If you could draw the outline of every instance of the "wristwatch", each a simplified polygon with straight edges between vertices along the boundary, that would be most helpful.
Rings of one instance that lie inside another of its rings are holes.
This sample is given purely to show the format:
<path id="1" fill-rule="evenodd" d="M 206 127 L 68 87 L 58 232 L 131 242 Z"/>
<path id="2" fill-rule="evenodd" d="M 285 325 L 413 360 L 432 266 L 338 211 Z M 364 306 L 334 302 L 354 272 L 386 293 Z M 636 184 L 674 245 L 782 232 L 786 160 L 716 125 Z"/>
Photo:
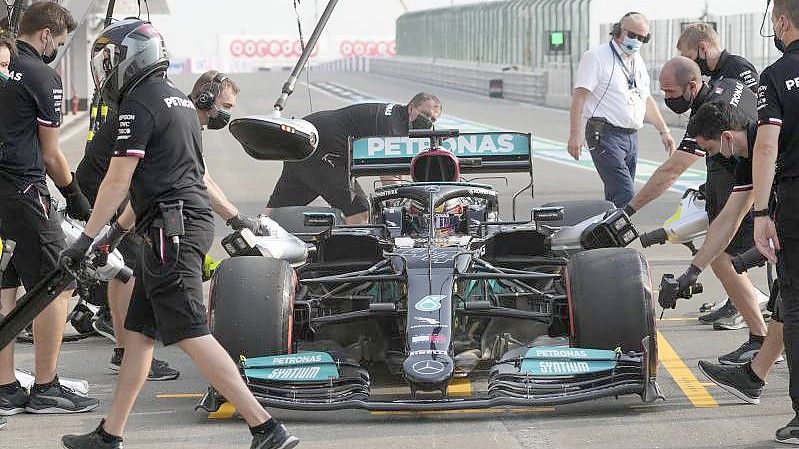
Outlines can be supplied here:
<path id="1" fill-rule="evenodd" d="M 756 217 L 769 217 L 770 215 L 770 210 L 767 208 L 763 209 L 753 211 L 753 216 Z"/>

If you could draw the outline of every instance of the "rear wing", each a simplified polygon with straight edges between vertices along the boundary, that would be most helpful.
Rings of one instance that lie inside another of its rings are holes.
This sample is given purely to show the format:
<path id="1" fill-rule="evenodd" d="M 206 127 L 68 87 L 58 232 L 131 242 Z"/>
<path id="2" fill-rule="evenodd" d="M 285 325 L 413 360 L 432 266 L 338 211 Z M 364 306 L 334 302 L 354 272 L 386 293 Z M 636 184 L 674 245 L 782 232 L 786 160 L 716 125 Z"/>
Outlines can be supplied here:
<path id="1" fill-rule="evenodd" d="M 509 132 L 479 132 L 477 133 L 462 133 L 457 137 L 444 139 L 441 144 L 441 148 L 452 152 L 459 158 L 461 173 L 496 173 L 501 174 L 515 172 L 528 173 L 532 176 L 531 135 L 527 133 Z M 349 140 L 350 172 L 351 177 L 409 174 L 411 160 L 418 153 L 431 147 L 429 138 L 392 137 L 364 137 Z"/>

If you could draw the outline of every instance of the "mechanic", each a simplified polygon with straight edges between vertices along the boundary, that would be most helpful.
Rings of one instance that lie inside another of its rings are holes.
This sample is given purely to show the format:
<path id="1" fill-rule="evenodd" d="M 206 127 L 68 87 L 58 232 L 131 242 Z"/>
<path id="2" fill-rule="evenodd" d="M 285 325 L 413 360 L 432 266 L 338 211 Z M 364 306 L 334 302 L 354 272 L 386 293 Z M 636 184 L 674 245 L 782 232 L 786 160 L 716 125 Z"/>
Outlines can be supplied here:
<path id="1" fill-rule="evenodd" d="M 720 255 L 736 233 L 737 229 L 752 207 L 754 200 L 752 185 L 752 155 L 757 133 L 757 124 L 749 121 L 738 109 L 724 102 L 710 102 L 702 105 L 691 119 L 689 125 L 695 132 L 697 144 L 710 155 L 719 154 L 737 159 L 734 188 L 722 210 L 710 226 L 701 249 L 695 256 L 689 269 L 677 279 L 681 291 L 694 284 L 702 270 L 716 257 Z M 783 340 L 783 327 L 780 316 L 779 295 L 773 294 L 768 308 L 772 313 L 772 320 L 768 326 L 768 333 L 751 362 L 740 365 L 719 365 L 703 361 L 699 361 L 699 368 L 710 380 L 746 402 L 757 404 L 764 385 L 764 380 L 775 363 L 782 360 Z"/>
<path id="2" fill-rule="evenodd" d="M 724 79 L 738 79 L 756 94 L 757 80 L 757 73 L 751 63 L 742 57 L 729 54 L 721 50 L 718 35 L 712 27 L 707 24 L 700 23 L 687 26 L 678 41 L 677 48 L 682 55 L 697 62 L 701 73 L 710 77 L 709 87 L 728 83 Z M 674 153 L 655 173 L 640 192 L 636 195 L 628 206 L 627 211 L 630 215 L 659 196 L 668 189 L 687 168 L 696 161 L 696 157 L 688 157 L 692 153 L 701 157 L 703 153 L 696 145 L 690 135 L 686 135 L 678 148 L 683 151 Z M 666 105 L 676 113 L 681 114 L 690 109 L 695 111 L 707 98 L 702 95 L 692 100 L 685 99 L 685 90 L 683 85 L 676 86 L 671 73 L 667 73 L 666 80 L 661 72 L 661 86 L 664 81 L 673 88 L 665 89 Z M 704 324 L 713 324 L 716 329 L 736 329 L 744 326 L 744 319 L 728 298 L 722 306 L 698 318 Z M 706 160 L 708 170 L 715 172 L 710 177 L 715 181 L 710 185 L 728 191 L 734 174 L 734 165 L 720 156 L 716 156 Z M 711 192 L 711 201 L 715 202 L 722 201 L 726 196 Z M 733 91 L 725 89 L 731 101 Z M 710 205 L 720 210 L 720 205 Z M 752 226 L 750 218 L 746 221 Z M 715 91 L 709 95 L 716 96 Z M 753 121 L 755 116 L 752 111 Z"/>
<path id="3" fill-rule="evenodd" d="M 582 146 L 585 140 L 604 187 L 605 199 L 621 207 L 628 203 L 634 194 L 634 183 L 637 161 L 638 141 L 637 132 L 643 125 L 645 119 L 658 129 L 665 149 L 670 155 L 675 147 L 675 143 L 657 105 L 650 93 L 650 79 L 643 60 L 639 53 L 642 45 L 650 40 L 650 27 L 647 19 L 643 14 L 630 12 L 614 25 L 610 44 L 602 44 L 583 54 L 577 74 L 570 110 L 570 135 L 567 147 L 569 153 L 575 160 L 579 160 Z"/>
<path id="4" fill-rule="evenodd" d="M 9 70 L 8 70 L 11 60 L 12 55 L 16 55 L 16 48 L 13 39 L 7 37 L 0 31 L 0 83 L 7 81 L 9 77 Z M 7 421 L 4 416 L 0 415 L 0 429 L 6 427 Z M 0 313 L 0 320 L 4 319 L 4 315 Z M 0 243 L 2 243 L 1 239 Z"/>
<path id="5" fill-rule="evenodd" d="M 254 449 L 289 449 L 299 441 L 265 411 L 245 385 L 233 360 L 210 333 L 203 301 L 202 278 L 203 259 L 213 240 L 213 219 L 210 201 L 203 178 L 205 171 L 202 155 L 201 129 L 194 103 L 171 84 L 165 75 L 169 62 L 162 36 L 150 23 L 135 19 L 126 19 L 113 24 L 101 32 L 92 48 L 92 72 L 95 84 L 111 105 L 118 105 L 118 134 L 112 159 L 97 195 L 94 210 L 81 237 L 62 254 L 62 262 L 68 266 L 84 257 L 95 237 L 130 195 L 131 202 L 112 227 L 117 230 L 108 234 L 96 245 L 96 252 L 107 253 L 134 223 L 144 240 L 139 256 L 133 299 L 126 319 L 125 354 L 116 387 L 114 400 L 107 416 L 94 431 L 84 435 L 66 435 L 61 443 L 68 449 L 120 448 L 125 424 L 149 371 L 156 334 L 167 345 L 175 344 L 189 355 L 206 378 L 238 411 L 251 427 Z"/>
<path id="6" fill-rule="evenodd" d="M 90 204 L 82 193 L 59 146 L 59 127 L 61 123 L 62 85 L 58 73 L 48 66 L 77 24 L 68 11 L 54 2 L 42 2 L 31 5 L 21 18 L 16 57 L 11 60 L 9 79 L 0 90 L 0 179 L 0 233 L 2 237 L 16 242 L 16 248 L 9 265 L 3 274 L 0 313 L 6 314 L 15 307 L 17 287 L 22 284 L 28 291 L 58 266 L 58 255 L 66 245 L 57 212 L 51 208 L 46 176 L 50 177 L 66 199 L 68 215 L 84 221 L 90 214 Z M 57 373 L 57 365 L 72 289 L 68 289 L 34 319 L 35 383 L 29 393 L 16 382 L 12 343 L 0 352 L 0 414 L 9 415 L 26 411 L 32 413 L 74 413 L 92 410 L 99 404 L 98 400 L 76 394 L 60 385 Z"/>
<path id="7" fill-rule="evenodd" d="M 742 327 L 744 322 L 749 328 L 751 337 L 737 349 L 719 358 L 724 363 L 736 364 L 748 361 L 754 353 L 751 349 L 766 335 L 767 329 L 760 310 L 758 292 L 746 275 L 736 273 L 732 265 L 730 256 L 741 253 L 752 247 L 752 222 L 749 216 L 744 221 L 724 254 L 714 259 L 711 266 L 736 308 L 721 308 L 699 318 L 704 321 L 714 319 L 714 329 L 736 329 Z M 740 109 L 753 123 L 756 115 L 756 98 L 741 80 L 727 78 L 713 85 L 702 83 L 700 69 L 696 63 L 687 58 L 680 56 L 667 62 L 661 71 L 660 82 L 666 98 L 666 104 L 676 112 L 684 112 L 690 107 L 692 116 L 700 105 L 710 101 L 724 101 Z M 645 185 L 625 208 L 626 212 L 631 215 L 667 190 L 692 163 L 705 154 L 695 141 L 693 130 L 688 128 L 678 150 L 658 168 Z M 707 157 L 706 208 L 711 223 L 720 212 L 734 185 L 735 159 L 727 159 L 720 155 Z"/>
<path id="8" fill-rule="evenodd" d="M 780 314 L 784 324 L 784 340 L 790 377 L 790 395 L 796 415 L 787 425 L 776 432 L 776 440 L 785 443 L 799 444 L 799 354 L 799 295 L 799 213 L 799 89 L 797 85 L 799 74 L 799 0 L 774 0 L 771 18 L 774 32 L 774 44 L 784 55 L 762 72 L 760 79 L 758 106 L 758 133 L 753 153 L 754 203 L 754 238 L 759 251 L 773 263 L 777 263 L 779 291 L 782 299 Z M 776 187 L 776 211 L 769 211 L 770 198 L 772 187 Z"/>
<path id="9" fill-rule="evenodd" d="M 407 136 L 409 129 L 430 129 L 442 113 L 442 102 L 433 94 L 423 92 L 415 95 L 407 105 L 376 103 L 365 103 L 348 106 L 337 110 L 320 111 L 304 117 L 317 128 L 319 135 L 319 145 L 314 154 L 305 161 L 284 163 L 282 173 L 268 202 L 266 209 L 267 216 L 273 208 L 292 206 L 305 206 L 321 195 L 332 207 L 342 210 L 347 224 L 358 224 L 367 222 L 369 205 L 366 195 L 357 181 L 349 179 L 348 166 L 348 139 L 369 136 Z M 383 177 L 384 183 L 390 182 L 391 177 Z"/>
<path id="10" fill-rule="evenodd" d="M 201 126 L 210 129 L 221 129 L 226 126 L 230 117 L 230 111 L 234 106 L 240 89 L 233 81 L 216 71 L 208 71 L 201 75 L 196 82 L 190 96 L 196 107 Z M 105 122 L 87 145 L 85 154 L 76 171 L 77 178 L 87 196 L 94 202 L 102 179 L 108 169 L 114 150 L 114 142 L 117 137 L 118 121 L 115 113 L 111 110 Z M 93 323 L 95 330 L 99 333 L 115 340 L 115 347 L 109 368 L 115 372 L 119 371 L 124 353 L 124 331 L 116 335 L 113 329 L 123 329 L 134 286 L 135 279 L 131 279 L 127 284 L 113 278 L 108 284 L 108 299 L 112 323 L 108 321 L 108 316 L 101 313 Z M 204 178 L 210 198 L 213 210 L 237 230 L 247 227 L 257 235 L 262 233 L 258 220 L 240 213 L 236 207 L 230 203 L 206 170 Z M 126 263 L 130 268 L 135 269 L 139 251 L 140 239 L 132 235 L 126 235 L 118 247 Z M 148 376 L 148 380 L 171 380 L 179 377 L 179 372 L 171 367 L 165 362 L 154 358 Z"/>
<path id="11" fill-rule="evenodd" d="M 697 63 L 703 76 L 708 76 L 710 85 L 716 83 L 726 78 L 733 78 L 742 81 L 753 93 L 757 94 L 758 80 L 757 71 L 753 65 L 743 57 L 729 53 L 726 49 L 721 48 L 720 38 L 713 26 L 707 23 L 694 23 L 686 26 L 677 42 L 677 48 L 681 55 L 693 60 Z"/>

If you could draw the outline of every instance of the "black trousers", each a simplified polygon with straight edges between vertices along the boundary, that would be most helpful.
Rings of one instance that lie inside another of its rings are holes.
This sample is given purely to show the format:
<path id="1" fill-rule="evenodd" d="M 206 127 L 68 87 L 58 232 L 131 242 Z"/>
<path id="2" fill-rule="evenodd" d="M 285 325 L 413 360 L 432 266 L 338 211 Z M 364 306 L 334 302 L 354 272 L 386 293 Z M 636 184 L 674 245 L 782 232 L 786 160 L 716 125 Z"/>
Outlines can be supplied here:
<path id="1" fill-rule="evenodd" d="M 778 254 L 778 263 L 777 268 L 780 292 L 782 299 L 782 308 L 780 312 L 784 325 L 784 340 L 790 376 L 790 382 L 789 391 L 795 413 L 799 414 L 799 177 L 788 180 L 781 180 L 778 185 L 777 192 L 776 224 L 781 250 Z"/>

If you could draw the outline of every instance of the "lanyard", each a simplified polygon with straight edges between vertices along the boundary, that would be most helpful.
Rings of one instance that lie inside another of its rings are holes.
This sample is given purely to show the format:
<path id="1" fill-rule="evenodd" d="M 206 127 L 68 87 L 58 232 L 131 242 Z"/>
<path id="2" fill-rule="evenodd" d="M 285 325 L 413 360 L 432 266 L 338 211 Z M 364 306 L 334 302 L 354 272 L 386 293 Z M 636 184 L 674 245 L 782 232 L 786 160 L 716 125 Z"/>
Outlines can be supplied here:
<path id="1" fill-rule="evenodd" d="M 619 62 L 627 80 L 629 89 L 637 88 L 636 76 L 635 67 L 635 59 L 633 56 L 631 71 L 627 66 L 614 46 L 612 40 L 609 44 L 612 51 L 616 58 Z"/>

